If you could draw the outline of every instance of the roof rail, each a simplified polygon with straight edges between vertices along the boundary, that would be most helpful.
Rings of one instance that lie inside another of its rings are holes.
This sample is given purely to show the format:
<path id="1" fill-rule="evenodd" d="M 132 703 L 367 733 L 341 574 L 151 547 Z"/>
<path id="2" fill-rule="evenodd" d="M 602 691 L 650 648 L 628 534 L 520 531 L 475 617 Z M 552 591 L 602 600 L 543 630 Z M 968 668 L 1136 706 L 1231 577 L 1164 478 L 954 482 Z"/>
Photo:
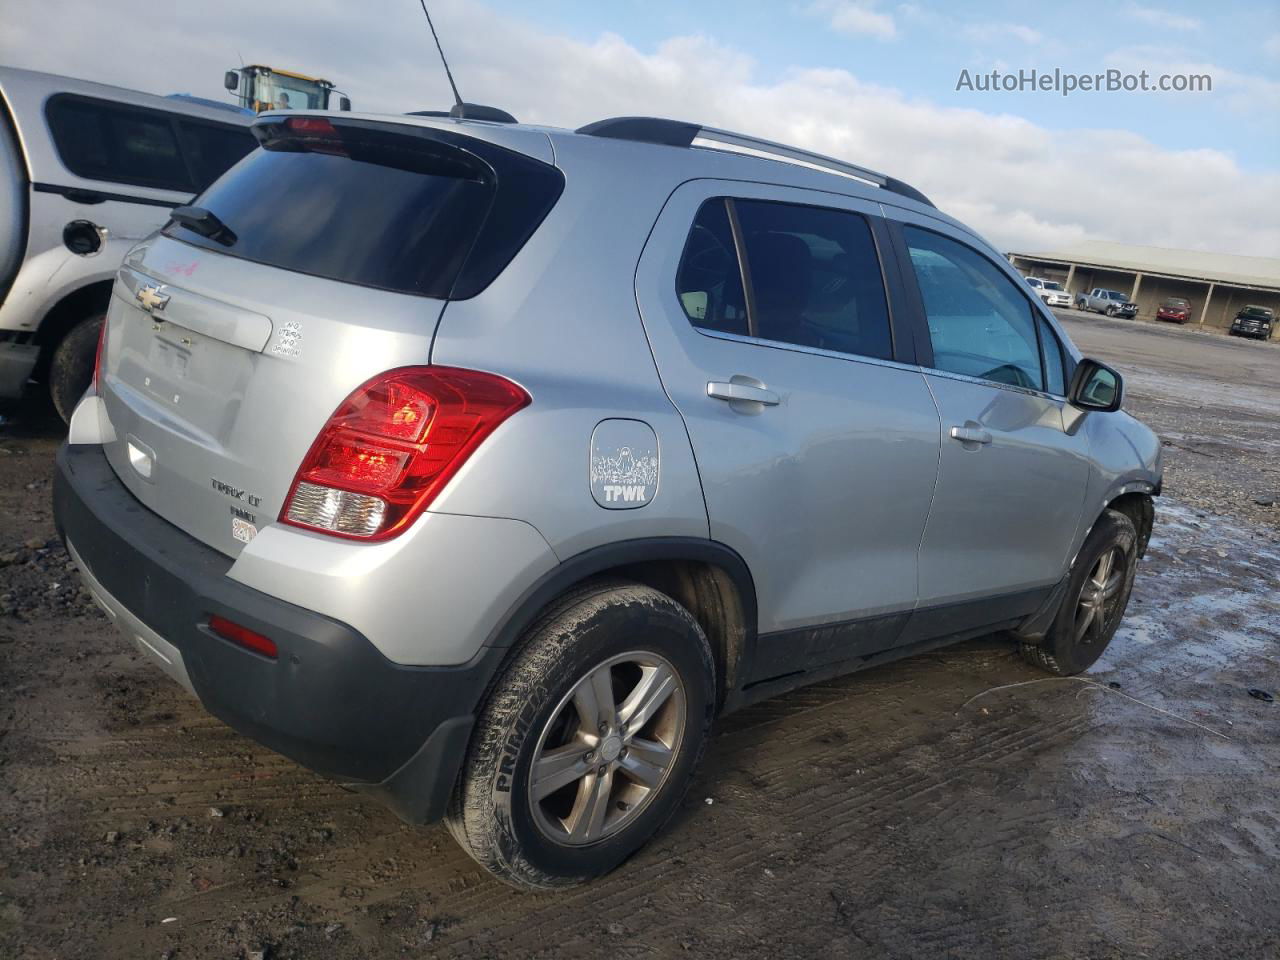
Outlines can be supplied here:
<path id="1" fill-rule="evenodd" d="M 617 117 L 594 122 L 577 129 L 578 134 L 689 148 L 697 141 L 719 144 L 755 155 L 797 164 L 858 179 L 930 206 L 935 206 L 923 193 L 900 180 L 861 166 L 777 142 L 688 122 L 648 117 Z"/>

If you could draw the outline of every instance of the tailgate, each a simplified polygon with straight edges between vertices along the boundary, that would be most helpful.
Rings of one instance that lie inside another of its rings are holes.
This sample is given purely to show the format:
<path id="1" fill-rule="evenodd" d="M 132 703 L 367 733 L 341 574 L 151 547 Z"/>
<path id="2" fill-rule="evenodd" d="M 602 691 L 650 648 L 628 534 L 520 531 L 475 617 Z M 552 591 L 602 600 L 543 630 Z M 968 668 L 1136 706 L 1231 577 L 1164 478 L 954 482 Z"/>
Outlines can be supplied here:
<path id="1" fill-rule="evenodd" d="M 429 363 L 433 333 L 447 299 L 474 296 L 505 268 L 559 197 L 564 178 L 552 165 L 461 133 L 388 121 L 287 115 L 260 120 L 253 129 L 260 145 L 125 260 L 113 292 L 103 353 L 101 391 L 115 435 L 105 451 L 113 468 L 142 503 L 213 548 L 234 556 L 262 526 L 277 519 L 298 468 L 328 418 L 351 392 L 377 374 L 398 367 Z"/>
<path id="2" fill-rule="evenodd" d="M 234 556 L 259 528 L 276 519 L 298 466 L 327 418 L 354 388 L 385 369 L 428 362 L 432 330 L 443 306 L 441 301 L 366 289 L 225 257 L 160 237 L 134 252 L 119 273 L 109 310 L 101 389 L 116 438 L 105 446 L 110 463 L 132 493 L 149 508 L 213 548 Z"/>

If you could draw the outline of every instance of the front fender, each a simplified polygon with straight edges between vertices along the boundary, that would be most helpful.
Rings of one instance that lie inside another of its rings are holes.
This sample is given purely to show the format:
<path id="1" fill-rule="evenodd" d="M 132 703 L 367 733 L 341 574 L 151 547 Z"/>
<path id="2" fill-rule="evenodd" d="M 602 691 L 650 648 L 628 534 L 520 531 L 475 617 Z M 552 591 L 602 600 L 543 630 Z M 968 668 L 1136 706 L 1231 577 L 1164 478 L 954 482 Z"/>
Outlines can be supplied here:
<path id="1" fill-rule="evenodd" d="M 1092 467 L 1081 520 L 1072 550 L 1073 559 L 1101 513 L 1119 497 L 1132 492 L 1158 497 L 1162 491 L 1162 461 L 1161 444 L 1158 436 L 1145 425 L 1124 411 L 1109 413 L 1089 413 L 1074 411 L 1083 421 L 1079 426 L 1088 436 Z"/>

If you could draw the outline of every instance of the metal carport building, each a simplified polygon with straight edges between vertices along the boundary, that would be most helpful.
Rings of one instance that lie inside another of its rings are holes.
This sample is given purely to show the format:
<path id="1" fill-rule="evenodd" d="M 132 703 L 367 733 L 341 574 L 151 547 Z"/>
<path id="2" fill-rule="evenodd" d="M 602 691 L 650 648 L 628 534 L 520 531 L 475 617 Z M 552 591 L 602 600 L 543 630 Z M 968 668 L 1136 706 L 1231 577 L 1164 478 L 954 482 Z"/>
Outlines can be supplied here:
<path id="1" fill-rule="evenodd" d="M 1139 305 L 1139 317 L 1153 319 L 1160 302 L 1169 297 L 1181 297 L 1192 303 L 1191 321 L 1205 327 L 1226 329 L 1243 306 L 1253 304 L 1268 307 L 1280 313 L 1280 259 L 1203 252 L 1095 241 L 1055 251 L 1009 253 L 1010 262 L 1024 274 L 1058 280 L 1074 297 L 1099 286 L 1127 293 Z"/>

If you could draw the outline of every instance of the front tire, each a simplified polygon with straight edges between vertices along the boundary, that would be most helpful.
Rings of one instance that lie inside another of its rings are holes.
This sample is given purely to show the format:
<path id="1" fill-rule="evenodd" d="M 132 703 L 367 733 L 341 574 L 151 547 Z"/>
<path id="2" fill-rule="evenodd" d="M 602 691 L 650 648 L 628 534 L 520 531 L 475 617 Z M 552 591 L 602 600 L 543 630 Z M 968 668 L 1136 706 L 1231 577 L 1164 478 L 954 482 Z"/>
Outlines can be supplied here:
<path id="1" fill-rule="evenodd" d="M 1068 676 L 1083 672 L 1095 663 L 1105 650 L 1123 617 L 1133 587 L 1137 558 L 1137 533 L 1131 518 L 1118 511 L 1107 509 L 1099 519 L 1083 545 L 1072 567 L 1064 600 L 1050 629 L 1039 643 L 1022 642 L 1020 652 L 1028 662 L 1053 674 Z"/>
<path id="2" fill-rule="evenodd" d="M 49 390 L 54 407 L 65 422 L 69 422 L 75 407 L 92 381 L 98 341 L 105 315 L 97 315 L 82 320 L 66 334 L 56 347 L 52 356 L 48 376 Z"/>
<path id="3" fill-rule="evenodd" d="M 610 580 L 579 589 L 554 604 L 528 632 L 483 704 L 446 821 L 455 839 L 482 866 L 509 885 L 532 889 L 562 888 L 585 882 L 616 868 L 665 824 L 682 801 L 704 747 L 716 703 L 712 653 L 703 631 L 686 609 L 666 595 L 639 584 Z"/>

